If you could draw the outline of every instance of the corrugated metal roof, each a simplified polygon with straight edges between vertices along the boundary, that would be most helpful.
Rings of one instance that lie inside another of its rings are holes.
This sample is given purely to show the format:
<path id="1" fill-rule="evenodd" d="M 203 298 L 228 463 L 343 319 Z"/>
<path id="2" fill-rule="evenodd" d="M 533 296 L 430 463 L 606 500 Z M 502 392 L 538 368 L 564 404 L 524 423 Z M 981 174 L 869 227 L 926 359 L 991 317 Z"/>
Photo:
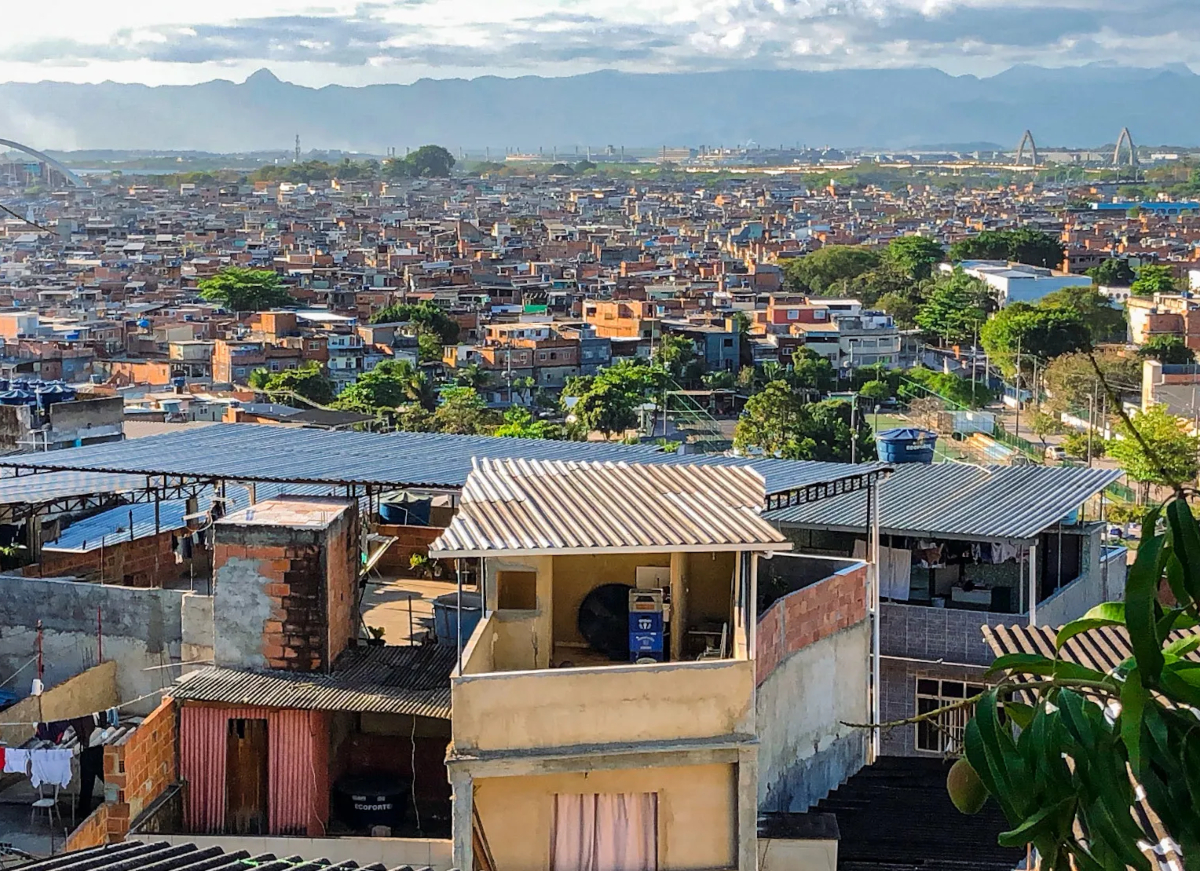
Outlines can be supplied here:
<path id="1" fill-rule="evenodd" d="M 777 492 L 823 481 L 849 478 L 883 465 L 876 463 L 859 465 L 718 456 L 665 454 L 653 446 L 399 432 L 386 434 L 341 432 L 247 424 L 219 424 L 137 439 L 38 453 L 0 457 L 0 467 L 33 467 L 42 469 L 162 474 L 250 481 L 370 484 L 395 487 L 412 486 L 459 488 L 465 483 L 473 458 L 649 463 L 659 465 L 695 465 L 744 466 L 758 470 L 765 480 L 767 492 Z"/>
<path id="2" fill-rule="evenodd" d="M 171 693 L 177 699 L 277 708 L 398 714 L 449 719 L 451 708 L 450 674 L 457 660 L 454 647 L 434 645 L 361 647 L 348 650 L 339 657 L 332 674 L 240 669 L 212 666 L 182 676 Z"/>
<path id="3" fill-rule="evenodd" d="M 520 552 L 557 553 L 603 549 L 607 551 L 683 548 L 714 549 L 788 549 L 787 539 L 760 517 L 765 497 L 762 475 L 743 467 L 609 463 L 574 463 L 515 460 L 479 460 L 467 480 L 459 507 L 449 527 L 430 547 L 431 554 L 467 556 Z"/>
<path id="4" fill-rule="evenodd" d="M 0 505 L 21 504 L 34 504 L 68 497 L 104 493 L 126 492 L 146 488 L 147 482 L 144 476 L 98 472 L 58 471 L 11 477 L 0 477 Z"/>
<path id="5" fill-rule="evenodd" d="M 902 464 L 878 486 L 882 532 L 892 534 L 930 536 L 956 536 L 989 539 L 1031 539 L 1075 510 L 1122 475 L 1116 470 L 1030 466 L 1025 467 L 977 466 L 955 463 L 930 465 Z M 865 493 L 851 493 L 768 512 L 766 518 L 780 525 L 851 531 L 865 530 L 867 521 Z"/>
<path id="6" fill-rule="evenodd" d="M 159 503 L 159 513 L 156 521 L 154 503 L 142 503 L 123 505 L 74 522 L 54 540 L 43 545 L 43 551 L 85 553 L 122 542 L 150 537 L 161 531 L 180 529 L 185 526 L 186 500 L 166 500 Z M 340 496 L 339 488 L 333 485 L 290 484 L 268 482 L 256 485 L 256 499 L 261 501 L 284 494 L 310 496 Z M 250 506 L 249 488 L 231 485 L 226 488 L 227 514 Z M 203 487 L 197 495 L 198 511 L 208 511 L 211 505 L 213 492 L 211 487 Z"/>
<path id="7" fill-rule="evenodd" d="M 1108 674 L 1134 654 L 1125 627 L 1111 626 L 1097 628 L 1071 638 L 1056 657 L 1074 663 Z M 1013 653 L 1031 653 L 1056 658 L 1055 640 L 1059 627 L 1016 625 L 984 626 L 982 628 L 985 641 L 998 656 Z M 1176 640 L 1200 634 L 1200 628 L 1174 631 L 1170 640 Z M 1200 653 L 1191 653 L 1187 658 L 1200 661 Z"/>
<path id="8" fill-rule="evenodd" d="M 135 868 L 152 868 L 156 871 L 266 871 L 349 871 L 360 867 L 355 861 L 338 861 L 312 855 L 307 857 L 295 856 L 280 858 L 271 853 L 253 854 L 246 849 L 230 850 L 220 846 L 199 847 L 193 843 L 173 844 L 163 841 L 147 843 L 137 840 L 126 840 L 122 842 L 67 852 L 21 865 L 22 871 L 128 871 Z M 317 843 L 292 838 L 296 848 Z M 366 867 L 382 871 L 385 866 L 379 863 Z M 392 871 L 412 871 L 407 865 Z"/>

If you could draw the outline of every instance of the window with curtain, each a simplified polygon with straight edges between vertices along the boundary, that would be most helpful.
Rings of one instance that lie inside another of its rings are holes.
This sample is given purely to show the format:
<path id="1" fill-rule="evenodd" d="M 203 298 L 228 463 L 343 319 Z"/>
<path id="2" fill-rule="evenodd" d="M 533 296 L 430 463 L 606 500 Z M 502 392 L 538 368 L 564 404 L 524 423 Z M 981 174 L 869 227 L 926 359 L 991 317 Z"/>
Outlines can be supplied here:
<path id="1" fill-rule="evenodd" d="M 559 794 L 555 796 L 554 815 L 551 842 L 551 871 L 657 871 L 658 838 L 657 833 L 657 794 L 653 793 L 607 794 Z"/>

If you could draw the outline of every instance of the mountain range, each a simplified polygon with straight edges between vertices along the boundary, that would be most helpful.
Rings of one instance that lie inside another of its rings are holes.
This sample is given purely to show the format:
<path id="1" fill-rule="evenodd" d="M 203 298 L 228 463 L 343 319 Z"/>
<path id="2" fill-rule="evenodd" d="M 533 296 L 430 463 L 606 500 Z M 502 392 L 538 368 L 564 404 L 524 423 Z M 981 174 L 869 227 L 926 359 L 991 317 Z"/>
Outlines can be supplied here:
<path id="1" fill-rule="evenodd" d="M 289 148 L 297 133 L 308 148 L 374 152 L 435 142 L 450 148 L 532 149 L 579 144 L 637 147 L 735 145 L 752 140 L 762 145 L 910 148 L 929 142 L 1001 142 L 1014 149 L 1026 128 L 1041 146 L 1097 147 L 1115 141 L 1121 128 L 1128 125 L 1137 144 L 1200 145 L 1200 116 L 1188 108 L 1200 105 L 1200 77 L 1182 64 L 1149 69 L 1093 63 L 1082 67 L 1050 68 L 1021 65 L 990 77 L 954 76 L 932 68 L 636 74 L 608 71 L 558 78 L 539 77 L 420 80 L 407 85 L 308 88 L 282 81 L 264 68 L 241 83 L 217 80 L 194 85 L 153 87 L 137 84 L 0 83 L 0 137 L 48 149 L 191 149 L 225 153 Z"/>

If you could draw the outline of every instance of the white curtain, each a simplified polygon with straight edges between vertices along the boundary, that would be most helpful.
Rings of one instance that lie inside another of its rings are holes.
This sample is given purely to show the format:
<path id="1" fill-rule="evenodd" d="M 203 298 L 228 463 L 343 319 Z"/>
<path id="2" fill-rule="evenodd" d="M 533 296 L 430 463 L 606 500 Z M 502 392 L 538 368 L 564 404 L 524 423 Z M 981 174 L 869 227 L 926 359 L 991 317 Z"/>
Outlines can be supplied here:
<path id="1" fill-rule="evenodd" d="M 633 794 L 560 794 L 555 796 L 554 817 L 551 850 L 551 871 L 657 871 L 657 795 L 653 793 Z"/>

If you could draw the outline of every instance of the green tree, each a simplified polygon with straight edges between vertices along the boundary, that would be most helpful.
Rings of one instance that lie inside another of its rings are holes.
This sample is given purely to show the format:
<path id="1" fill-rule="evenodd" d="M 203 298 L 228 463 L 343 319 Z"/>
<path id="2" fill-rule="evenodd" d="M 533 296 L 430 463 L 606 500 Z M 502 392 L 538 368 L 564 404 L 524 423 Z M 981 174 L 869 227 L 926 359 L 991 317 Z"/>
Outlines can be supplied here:
<path id="1" fill-rule="evenodd" d="M 907 399 L 918 399 L 932 394 L 950 401 L 953 405 L 973 409 L 982 408 L 994 399 L 994 393 L 981 380 L 973 384 L 971 380 L 951 373 L 939 372 L 919 367 L 905 371 L 904 376 L 909 383 L 902 382 L 899 391 L 901 397 Z"/>
<path id="2" fill-rule="evenodd" d="M 433 414 L 432 423 L 437 431 L 450 434 L 471 435 L 484 433 L 493 423 L 492 417 L 488 410 L 484 401 L 474 389 L 469 387 L 450 387 L 442 389 L 440 403 Z"/>
<path id="3" fill-rule="evenodd" d="M 492 374 L 478 363 L 470 363 L 465 366 L 458 368 L 454 374 L 455 383 L 459 386 L 468 387 L 478 390 L 488 387 L 492 381 Z"/>
<path id="4" fill-rule="evenodd" d="M 827 400 L 806 405 L 785 381 L 773 381 L 748 400 L 735 428 L 734 447 L 742 453 L 760 452 L 766 455 L 786 459 L 849 462 L 852 440 L 857 442 L 857 460 L 864 461 L 874 456 L 874 438 L 860 417 L 857 434 L 853 433 L 850 423 L 852 406 L 844 400 Z"/>
<path id="5" fill-rule="evenodd" d="M 1049 268 L 1060 268 L 1065 258 L 1065 249 L 1058 236 L 1029 228 L 1019 228 L 1010 230 L 987 230 L 954 243 L 949 250 L 949 259 L 953 261 L 972 260 L 1002 260 Z"/>
<path id="6" fill-rule="evenodd" d="M 492 434 L 498 437 L 557 440 L 564 438 L 562 427 L 555 423 L 534 418 L 529 410 L 519 407 L 511 407 L 504 414 L 504 422 Z"/>
<path id="7" fill-rule="evenodd" d="M 259 391 L 264 391 L 272 375 L 269 369 L 265 368 L 257 368 L 251 371 L 247 381 L 248 386 Z"/>
<path id="8" fill-rule="evenodd" d="M 1183 338 L 1179 336 L 1161 334 L 1152 337 L 1138 349 L 1138 356 L 1144 359 L 1155 359 L 1164 364 L 1190 364 L 1195 362 L 1195 353 L 1188 348 Z"/>
<path id="9" fill-rule="evenodd" d="M 920 328 L 937 337 L 945 343 L 962 343 L 971 340 L 975 331 L 986 321 L 987 315 L 985 307 L 986 300 L 990 294 L 985 284 L 977 279 L 970 277 L 959 268 L 937 284 L 917 313 L 915 321 Z"/>
<path id="10" fill-rule="evenodd" d="M 433 385 L 427 375 L 406 360 L 381 362 L 373 369 L 358 376 L 354 382 L 343 389 L 336 402 L 337 407 L 372 414 L 393 410 L 402 405 L 416 404 L 431 412 L 436 405 L 437 397 Z"/>
<path id="11" fill-rule="evenodd" d="M 881 402 L 892 397 L 892 391 L 890 386 L 887 381 L 879 380 L 872 380 L 864 383 L 858 390 L 858 395 L 863 398 L 875 403 Z"/>
<path id="12" fill-rule="evenodd" d="M 917 325 L 916 319 L 924 302 L 923 298 L 913 295 L 896 292 L 891 292 L 879 296 L 873 305 L 877 308 L 891 315 L 898 329 L 914 329 Z"/>
<path id="13" fill-rule="evenodd" d="M 695 343 L 683 335 L 665 333 L 655 349 L 654 362 L 668 373 L 671 378 L 685 387 L 689 387 L 693 381 L 698 381 L 704 369 L 703 362 L 696 353 Z"/>
<path id="14" fill-rule="evenodd" d="M 436 362 L 442 360 L 443 347 L 442 340 L 437 333 L 420 328 L 417 333 L 418 355 L 420 362 L 425 363 Z"/>
<path id="15" fill-rule="evenodd" d="M 880 255 L 871 249 L 855 246 L 833 245 L 824 247 L 804 256 L 790 260 L 785 267 L 785 281 L 788 288 L 796 292 L 809 293 L 820 296 L 836 296 L 845 292 L 850 281 L 879 266 L 881 261 Z"/>
<path id="16" fill-rule="evenodd" d="M 1096 401 L 1104 395 L 1105 388 L 1100 382 L 1088 354 L 1080 352 L 1064 354 L 1050 361 L 1045 370 L 1044 381 L 1049 397 L 1049 408 L 1057 412 L 1087 413 L 1090 402 Z M 1136 357 L 1113 353 L 1096 353 L 1094 358 L 1109 387 L 1120 393 L 1140 393 L 1141 361 Z M 1097 407 L 1093 410 L 1098 415 L 1101 410 Z"/>
<path id="17" fill-rule="evenodd" d="M 1074 308 L 1054 308 L 1036 307 L 1023 303 L 1015 303 L 1002 310 L 983 325 L 980 334 L 981 343 L 992 361 L 1008 376 L 1017 371 L 1017 352 L 1045 360 L 1090 347 L 1090 334 L 1082 316 Z"/>
<path id="18" fill-rule="evenodd" d="M 597 164 L 585 159 L 577 162 L 573 168 L 576 174 L 580 174 L 593 171 L 597 169 Z"/>
<path id="19" fill-rule="evenodd" d="M 910 279 L 917 281 L 928 279 L 932 274 L 934 266 L 945 259 L 945 251 L 940 243 L 932 239 L 921 236 L 903 236 L 892 239 L 882 256 L 884 264 L 892 266 Z"/>
<path id="20" fill-rule="evenodd" d="M 1095 285 L 1110 287 L 1129 287 L 1136 278 L 1136 274 L 1125 258 L 1110 258 L 1098 265 L 1087 270 L 1086 274 L 1092 278 Z"/>
<path id="21" fill-rule="evenodd" d="M 1140 296 L 1152 296 L 1157 293 L 1175 293 L 1178 289 L 1173 270 L 1168 266 L 1147 264 L 1138 268 L 1136 280 L 1130 285 L 1130 290 L 1133 295 Z"/>
<path id="22" fill-rule="evenodd" d="M 563 409 L 587 432 L 598 431 L 610 436 L 634 427 L 639 423 L 638 408 L 661 386 L 662 370 L 637 362 L 624 360 L 600 370 L 598 375 L 570 378 L 563 392 Z"/>
<path id="23" fill-rule="evenodd" d="M 1132 478 L 1145 484 L 1170 485 L 1191 481 L 1196 477 L 1200 437 L 1190 434 L 1185 423 L 1168 412 L 1165 406 L 1158 405 L 1134 414 L 1131 421 L 1141 440 L 1135 437 L 1123 420 L 1116 425 L 1118 437 L 1108 445 L 1108 454 Z"/>
<path id="24" fill-rule="evenodd" d="M 404 157 L 386 161 L 383 166 L 384 175 L 390 179 L 407 178 L 427 178 L 431 177 L 448 178 L 456 161 L 452 154 L 443 147 L 435 145 L 424 145 Z"/>
<path id="25" fill-rule="evenodd" d="M 1114 307 L 1109 299 L 1092 287 L 1065 287 L 1046 295 L 1039 303 L 1039 307 L 1048 308 L 1072 308 L 1079 312 L 1087 326 L 1093 342 L 1123 341 L 1126 333 L 1126 324 L 1124 312 Z"/>
<path id="26" fill-rule="evenodd" d="M 380 310 L 370 317 L 371 324 L 389 323 L 413 323 L 418 329 L 434 333 L 438 336 L 443 344 L 452 344 L 456 342 L 460 331 L 457 323 L 439 307 L 431 302 L 424 301 L 416 304 L 409 303 L 393 305 Z"/>
<path id="27" fill-rule="evenodd" d="M 198 285 L 201 298 L 221 304 L 225 309 L 235 312 L 255 312 L 294 304 L 294 300 L 278 275 L 274 271 L 236 267 L 227 267 L 214 275 L 201 280 Z"/>
<path id="28" fill-rule="evenodd" d="M 269 397 L 278 396 L 286 401 L 289 394 L 294 393 L 318 405 L 327 405 L 333 402 L 336 396 L 334 384 L 325 374 L 321 366 L 315 362 L 310 362 L 300 367 L 272 374 L 262 388 Z"/>

